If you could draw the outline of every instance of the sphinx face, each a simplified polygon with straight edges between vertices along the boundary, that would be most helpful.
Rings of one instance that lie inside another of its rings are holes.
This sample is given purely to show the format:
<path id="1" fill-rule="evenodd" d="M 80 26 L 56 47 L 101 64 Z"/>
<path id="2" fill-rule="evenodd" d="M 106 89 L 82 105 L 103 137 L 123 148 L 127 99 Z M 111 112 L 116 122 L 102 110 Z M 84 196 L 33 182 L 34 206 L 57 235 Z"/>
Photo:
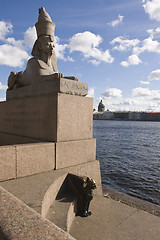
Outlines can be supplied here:
<path id="1" fill-rule="evenodd" d="M 40 36 L 39 39 L 39 48 L 41 51 L 42 52 L 47 55 L 49 56 L 53 56 L 52 55 L 54 51 L 55 46 L 54 44 L 54 40 L 53 36 L 52 36 L 42 35 L 44 36 Z"/>

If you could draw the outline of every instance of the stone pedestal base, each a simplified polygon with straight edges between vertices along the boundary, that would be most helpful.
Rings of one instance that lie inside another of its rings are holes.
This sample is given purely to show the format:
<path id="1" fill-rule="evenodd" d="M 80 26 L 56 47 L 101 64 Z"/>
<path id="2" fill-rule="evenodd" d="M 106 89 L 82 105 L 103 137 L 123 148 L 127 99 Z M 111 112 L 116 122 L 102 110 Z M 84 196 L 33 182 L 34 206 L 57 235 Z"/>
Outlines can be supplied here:
<path id="1" fill-rule="evenodd" d="M 65 168 L 95 161 L 96 157 L 96 139 L 89 139 L 87 140 L 83 140 L 67 142 L 47 143 L 48 142 L 27 144 L 22 144 L 7 146 L 0 146 L 0 181 L 6 181 L 4 180 L 14 179 L 27 176 L 49 171 L 60 169 L 65 169 Z"/>
<path id="2" fill-rule="evenodd" d="M 22 99 L 6 101 L 7 102 L 0 102 L 0 132 L 12 134 L 21 137 L 29 138 L 33 140 L 34 139 L 38 141 L 51 141 L 55 142 L 68 141 L 89 139 L 93 137 L 92 136 L 93 100 L 90 98 L 72 95 L 57 93 L 58 94 L 36 97 L 30 97 Z"/>

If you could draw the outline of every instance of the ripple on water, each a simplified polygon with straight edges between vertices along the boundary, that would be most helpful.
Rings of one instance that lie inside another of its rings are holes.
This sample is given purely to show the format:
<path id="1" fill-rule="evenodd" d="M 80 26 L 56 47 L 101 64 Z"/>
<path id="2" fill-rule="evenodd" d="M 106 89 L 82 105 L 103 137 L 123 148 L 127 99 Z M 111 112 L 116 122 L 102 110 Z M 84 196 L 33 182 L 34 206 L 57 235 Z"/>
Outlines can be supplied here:
<path id="1" fill-rule="evenodd" d="M 94 120 L 93 129 L 94 136 L 97 140 L 97 159 L 100 160 L 102 179 L 102 184 L 114 189 L 131 195 L 151 202 L 160 205 L 160 122 L 146 122 L 116 121 Z"/>

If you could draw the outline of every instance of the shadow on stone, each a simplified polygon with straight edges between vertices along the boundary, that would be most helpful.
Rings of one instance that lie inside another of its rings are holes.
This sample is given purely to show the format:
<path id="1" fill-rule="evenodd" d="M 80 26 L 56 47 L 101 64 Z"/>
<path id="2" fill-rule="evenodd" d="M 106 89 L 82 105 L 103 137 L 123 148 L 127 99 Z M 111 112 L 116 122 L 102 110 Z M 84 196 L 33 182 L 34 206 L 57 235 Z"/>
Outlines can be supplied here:
<path id="1" fill-rule="evenodd" d="M 6 235 L 6 233 L 5 235 L 1 227 L 0 228 L 0 240 L 10 240 Z"/>
<path id="2" fill-rule="evenodd" d="M 97 188 L 96 187 L 95 181 L 92 179 L 88 177 L 84 176 L 79 176 L 72 174 L 69 173 L 66 178 L 59 191 L 57 195 L 56 200 L 67 202 L 73 201 L 74 198 L 76 201 L 75 208 L 75 212 L 76 216 L 86 217 L 91 215 L 91 213 L 89 210 L 90 202 L 93 198 L 93 189 Z"/>

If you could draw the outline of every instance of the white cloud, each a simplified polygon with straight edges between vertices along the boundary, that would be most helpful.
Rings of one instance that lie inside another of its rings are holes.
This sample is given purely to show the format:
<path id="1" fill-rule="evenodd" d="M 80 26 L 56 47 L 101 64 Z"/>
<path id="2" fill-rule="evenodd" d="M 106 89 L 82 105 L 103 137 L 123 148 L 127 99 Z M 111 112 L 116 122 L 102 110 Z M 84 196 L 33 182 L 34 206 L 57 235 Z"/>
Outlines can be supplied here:
<path id="1" fill-rule="evenodd" d="M 158 21 L 160 21 L 160 1 L 158 0 L 142 0 L 143 6 L 145 10 L 145 12 L 149 14 L 150 19 L 154 19 Z"/>
<path id="2" fill-rule="evenodd" d="M 27 52 L 17 47 L 9 45 L 10 44 L 3 44 L 5 45 L 0 45 L 0 65 L 5 65 L 15 67 L 22 67 L 24 63 L 25 60 L 28 60 L 29 56 Z"/>
<path id="3" fill-rule="evenodd" d="M 151 83 L 148 81 L 140 81 L 141 84 L 145 85 L 149 85 Z"/>
<path id="4" fill-rule="evenodd" d="M 8 38 L 4 41 L 8 44 L 14 46 L 20 49 L 24 49 L 24 41 L 22 40 L 16 40 L 13 38 Z"/>
<path id="5" fill-rule="evenodd" d="M 123 20 L 124 16 L 121 16 L 119 13 L 118 18 L 118 19 L 111 21 L 113 22 L 108 23 L 108 25 L 114 27 L 120 24 Z"/>
<path id="6" fill-rule="evenodd" d="M 134 54 L 128 57 L 128 61 L 123 61 L 120 63 L 123 67 L 127 67 L 131 65 L 137 65 L 141 63 L 142 63 L 142 62 L 136 54 Z"/>
<path id="7" fill-rule="evenodd" d="M 63 45 L 59 43 L 60 41 L 59 37 L 57 36 L 54 37 L 55 43 L 55 50 L 57 59 L 60 59 L 65 61 L 69 60 L 67 61 L 75 61 L 70 57 L 68 55 L 67 59 L 64 55 L 65 55 L 65 52 L 68 47 L 68 46 L 67 44 L 63 44 Z"/>
<path id="8" fill-rule="evenodd" d="M 7 85 L 3 85 L 0 81 L 0 90 L 6 90 L 7 89 Z"/>
<path id="9" fill-rule="evenodd" d="M 0 45 L 0 65 L 5 65 L 13 67 L 22 67 L 25 61 L 28 60 L 29 56 L 25 49 L 25 41 L 23 40 L 16 40 L 13 37 L 7 38 L 7 34 L 12 33 L 13 26 L 11 25 L 13 24 L 4 21 L 0 21 L 0 40 L 4 42 L 4 44 Z"/>
<path id="10" fill-rule="evenodd" d="M 149 74 L 148 79 L 149 81 L 156 80 L 160 80 L 160 69 L 158 69 L 153 71 Z"/>
<path id="11" fill-rule="evenodd" d="M 145 51 L 157 53 L 160 53 L 160 43 L 157 41 L 152 41 L 154 40 L 150 37 L 145 39 L 142 41 L 142 47 L 138 49 L 139 53 L 141 53 Z"/>
<path id="12" fill-rule="evenodd" d="M 159 27 L 155 29 L 151 29 L 147 30 L 147 32 L 150 36 L 152 39 L 159 38 L 160 38 L 160 28 Z"/>
<path id="13" fill-rule="evenodd" d="M 7 34 L 12 33 L 12 31 L 13 27 L 11 23 L 3 21 L 0 21 L 0 40 L 4 40 Z"/>
<path id="14" fill-rule="evenodd" d="M 32 48 L 34 44 L 35 40 L 36 42 L 37 37 L 36 30 L 35 26 L 33 27 L 29 27 L 24 34 L 24 40 L 25 44 L 28 48 Z"/>
<path id="15" fill-rule="evenodd" d="M 104 92 L 102 93 L 103 97 L 112 98 L 118 98 L 122 97 L 122 91 L 119 89 L 115 88 L 111 88 L 109 89 L 108 89 Z"/>
<path id="16" fill-rule="evenodd" d="M 110 54 L 109 50 L 104 51 L 104 52 L 98 49 L 99 46 L 102 41 L 102 38 L 98 35 L 96 35 L 90 32 L 86 31 L 87 32 L 79 33 L 75 34 L 70 40 L 69 45 L 70 52 L 77 51 L 82 52 L 85 58 L 89 58 L 90 60 L 88 61 L 92 61 L 93 64 L 98 64 L 102 62 L 112 63 L 114 60 L 114 59 Z M 93 59 L 90 59 L 91 58 Z M 93 61 L 94 60 L 96 61 Z"/>
<path id="17" fill-rule="evenodd" d="M 132 91 L 132 95 L 135 96 L 140 96 L 138 97 L 145 96 L 150 96 L 151 95 L 151 91 L 147 88 L 137 87 L 139 88 L 134 88 Z"/>
<path id="18" fill-rule="evenodd" d="M 137 46 L 140 42 L 140 40 L 136 39 L 128 40 L 130 39 L 125 39 L 124 37 L 120 36 L 118 37 L 117 37 L 110 42 L 113 46 L 114 45 L 117 43 L 120 45 L 114 46 L 113 50 L 114 48 L 114 50 L 123 51 L 127 51 L 132 49 L 132 48 Z"/>
<path id="19" fill-rule="evenodd" d="M 151 29 L 147 31 L 150 35 L 151 36 L 141 41 L 137 39 L 132 39 L 130 40 L 125 38 L 121 36 L 117 37 L 110 42 L 113 46 L 113 50 L 122 51 L 131 51 L 132 53 L 133 54 L 129 56 L 127 61 L 122 61 L 120 64 L 125 67 L 127 67 L 131 65 L 137 65 L 143 62 L 141 60 L 139 57 L 140 54 L 144 52 L 156 53 L 160 54 L 160 43 L 156 40 L 152 40 L 155 38 L 156 38 L 160 37 L 160 28 L 155 29 L 157 30 Z"/>
<path id="20" fill-rule="evenodd" d="M 107 97 L 104 96 L 104 93 L 102 93 L 104 103 L 110 111 L 160 111 L 160 90 L 151 90 L 147 88 L 134 88 L 132 91 L 131 97 L 126 97 L 128 98 L 123 97 L 122 94 L 119 96 L 122 96 L 118 98 L 114 97 L 109 97 L 110 94 L 107 93 Z M 120 89 L 117 90 L 121 91 Z"/>
<path id="21" fill-rule="evenodd" d="M 95 87 L 94 89 L 93 87 L 89 89 L 88 92 L 87 96 L 85 97 L 90 97 L 94 98 Z"/>

